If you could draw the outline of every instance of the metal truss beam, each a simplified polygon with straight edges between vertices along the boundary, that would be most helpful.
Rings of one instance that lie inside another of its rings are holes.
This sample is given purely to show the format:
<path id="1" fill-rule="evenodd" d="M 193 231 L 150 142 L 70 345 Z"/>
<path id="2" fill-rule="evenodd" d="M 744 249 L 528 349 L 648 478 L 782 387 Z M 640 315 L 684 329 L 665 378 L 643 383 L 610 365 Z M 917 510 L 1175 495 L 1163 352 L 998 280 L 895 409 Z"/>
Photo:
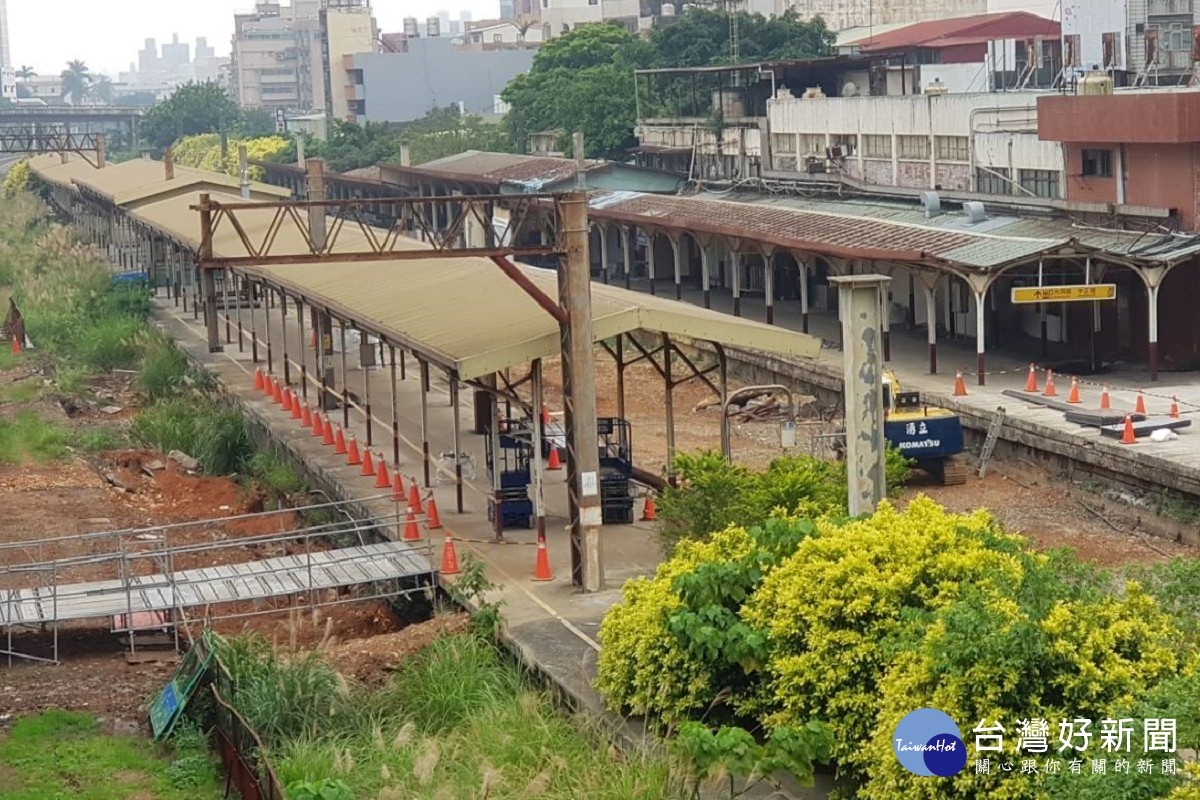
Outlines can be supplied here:
<path id="1" fill-rule="evenodd" d="M 508 256 L 561 255 L 565 250 L 559 241 L 536 245 L 518 245 L 522 234 L 536 233 L 541 240 L 544 231 L 538 221 L 543 204 L 553 203 L 556 209 L 561 198 L 548 194 L 521 195 L 461 195 L 437 197 L 407 197 L 243 203 L 223 203 L 205 198 L 191 209 L 211 215 L 211 225 L 202 227 L 202 240 L 211 238 L 224 224 L 233 229 L 245 255 L 214 254 L 199 261 L 200 268 L 209 270 L 248 266 L 429 259 L 441 257 L 479 257 L 500 258 Z M 387 205 L 395 210 L 395 220 L 386 230 L 370 225 L 371 209 Z M 492 230 L 492 214 L 496 207 L 506 207 L 511 217 L 503 235 Z M 364 245 L 356 249 L 338 245 L 347 229 L 357 232 Z M 313 232 L 310 210 L 324 209 L 325 232 Z M 291 246 L 298 237 L 303 249 L 299 252 L 282 252 L 281 232 L 299 233 L 285 238 Z M 408 237 L 416 232 L 431 248 L 413 249 Z M 477 244 L 467 228 L 473 219 L 483 230 Z M 248 223 L 252 214 L 259 224 L 254 235 Z M 265 230 L 261 229 L 262 214 L 270 214 Z"/>
<path id="2" fill-rule="evenodd" d="M 73 133 L 66 129 L 36 125 L 0 125 L 0 154 L 32 154 L 56 152 L 61 153 L 71 152 L 81 155 L 97 168 L 103 164 L 104 134 L 88 133 Z"/>

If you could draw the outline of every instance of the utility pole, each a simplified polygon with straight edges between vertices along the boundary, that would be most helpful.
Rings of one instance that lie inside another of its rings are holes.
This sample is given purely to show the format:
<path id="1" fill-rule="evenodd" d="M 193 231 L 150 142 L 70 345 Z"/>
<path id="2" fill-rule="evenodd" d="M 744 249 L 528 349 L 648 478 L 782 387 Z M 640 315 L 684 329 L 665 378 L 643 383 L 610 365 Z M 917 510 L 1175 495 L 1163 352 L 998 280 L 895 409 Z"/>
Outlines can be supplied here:
<path id="1" fill-rule="evenodd" d="M 838 287 L 844 358 L 844 391 L 848 510 L 851 517 L 873 512 L 886 493 L 885 470 L 885 446 L 882 386 L 881 302 L 890 278 L 882 275 L 848 275 L 828 278 Z"/>
<path id="2" fill-rule="evenodd" d="M 587 196 L 585 191 L 575 190 L 559 204 L 562 215 L 560 231 L 564 250 L 558 275 L 559 303 L 569 316 L 561 326 L 564 411 L 567 445 L 567 470 L 572 570 L 572 584 L 586 592 L 596 592 L 604 588 L 600 533 L 602 521 L 599 490 L 599 461 L 590 269 L 588 248 Z M 576 133 L 574 142 L 577 159 L 583 151 L 582 135 Z"/>

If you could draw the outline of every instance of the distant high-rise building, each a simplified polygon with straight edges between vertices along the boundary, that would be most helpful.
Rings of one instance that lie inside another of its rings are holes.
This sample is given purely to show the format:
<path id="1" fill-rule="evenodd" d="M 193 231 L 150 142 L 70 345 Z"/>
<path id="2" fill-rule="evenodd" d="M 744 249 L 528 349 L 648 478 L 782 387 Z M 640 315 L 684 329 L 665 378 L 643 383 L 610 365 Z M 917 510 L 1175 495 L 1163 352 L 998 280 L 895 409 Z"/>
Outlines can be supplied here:
<path id="1" fill-rule="evenodd" d="M 347 87 L 350 83 L 344 65 L 346 55 L 375 52 L 378 33 L 368 0 L 292 0 L 290 5 L 264 1 L 257 4 L 255 12 L 235 15 L 232 61 L 230 72 L 234 91 L 240 105 L 249 108 L 281 109 L 304 112 L 323 111 L 332 118 L 345 118 L 348 114 Z"/>
<path id="2" fill-rule="evenodd" d="M 462 10 L 459 14 L 459 18 L 464 24 L 473 20 L 473 16 L 471 10 Z"/>
<path id="3" fill-rule="evenodd" d="M 143 49 L 138 52 L 138 72 L 144 75 L 148 76 L 160 69 L 158 50 L 157 44 L 155 38 L 147 38 Z"/>
<path id="4" fill-rule="evenodd" d="M 9 68 L 13 66 L 10 47 L 10 40 L 9 27 L 7 13 L 6 0 L 0 0 L 0 67 Z"/>
<path id="5" fill-rule="evenodd" d="M 198 37 L 195 42 L 195 50 L 194 57 L 197 62 L 215 59 L 215 49 L 208 46 L 206 37 Z"/>
<path id="6" fill-rule="evenodd" d="M 162 47 L 162 67 L 170 76 L 179 75 L 186 72 L 191 63 L 190 44 L 179 42 L 179 36 L 174 34 L 171 43 L 164 43 Z"/>

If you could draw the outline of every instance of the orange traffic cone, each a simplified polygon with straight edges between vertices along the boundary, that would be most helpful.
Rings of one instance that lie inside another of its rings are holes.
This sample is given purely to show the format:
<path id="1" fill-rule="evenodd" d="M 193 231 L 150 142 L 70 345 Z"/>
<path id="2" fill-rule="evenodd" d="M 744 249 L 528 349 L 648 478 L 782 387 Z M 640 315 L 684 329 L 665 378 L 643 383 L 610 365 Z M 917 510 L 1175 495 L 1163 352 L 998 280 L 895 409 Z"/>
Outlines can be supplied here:
<path id="1" fill-rule="evenodd" d="M 301 413 L 301 427 L 312 429 L 314 422 L 310 407 L 306 404 L 304 404 Z"/>
<path id="2" fill-rule="evenodd" d="M 1109 393 L 1107 383 L 1103 387 L 1100 398 L 1100 410 L 1109 410 L 1111 407 Z"/>
<path id="3" fill-rule="evenodd" d="M 535 566 L 534 581 L 551 581 L 553 578 L 550 567 L 546 545 L 545 536 L 538 537 L 536 561 Z"/>
<path id="4" fill-rule="evenodd" d="M 291 392 L 291 417 L 293 420 L 302 421 L 303 417 L 301 409 L 302 404 L 299 396 L 296 392 Z"/>
<path id="5" fill-rule="evenodd" d="M 283 403 L 283 394 L 281 385 L 277 379 L 272 379 L 272 403 L 279 405 Z"/>
<path id="6" fill-rule="evenodd" d="M 392 487 L 392 500 L 397 503 L 405 502 L 405 490 L 402 476 L 398 470 L 394 471 Z"/>
<path id="7" fill-rule="evenodd" d="M 333 430 L 334 428 L 327 415 L 325 415 L 323 424 L 324 426 L 322 444 L 325 445 L 335 445 L 338 439 L 335 439 Z M 339 428 L 338 435 L 340 438 L 341 433 Z M 342 447 L 344 450 L 344 442 L 342 442 Z"/>
<path id="8" fill-rule="evenodd" d="M 1029 371 L 1026 384 L 1025 391 L 1030 393 L 1034 393 L 1038 392 L 1036 368 L 1034 364 L 1030 362 Z"/>
<path id="9" fill-rule="evenodd" d="M 407 502 L 409 509 L 415 513 L 422 514 L 424 513 L 418 489 L 416 480 L 412 479 L 410 484 L 408 500 Z"/>
<path id="10" fill-rule="evenodd" d="M 427 503 L 427 528 L 430 530 L 438 529 L 442 527 L 435 497 L 430 491 Z"/>
<path id="11" fill-rule="evenodd" d="M 656 521 L 656 508 L 654 496 L 653 494 L 647 494 L 645 498 L 643 514 L 640 521 Z"/>
<path id="12" fill-rule="evenodd" d="M 1071 404 L 1077 404 L 1081 402 L 1077 378 L 1073 376 L 1067 402 Z"/>
<path id="13" fill-rule="evenodd" d="M 547 426 L 550 421 L 550 413 L 547 405 L 543 403 L 541 409 L 541 422 L 543 426 Z"/>
<path id="14" fill-rule="evenodd" d="M 554 471 L 561 470 L 562 466 L 558 453 L 558 448 L 551 446 L 547 467 L 547 471 Z"/>
<path id="15" fill-rule="evenodd" d="M 1139 388 L 1135 406 L 1135 413 L 1146 415 L 1146 408 L 1144 398 L 1143 391 Z"/>
<path id="16" fill-rule="evenodd" d="M 409 508 L 406 519 L 405 531 L 402 537 L 404 541 L 413 541 L 421 539 L 413 510 Z"/>
<path id="17" fill-rule="evenodd" d="M 1169 413 L 1170 418 L 1177 419 L 1180 417 L 1179 413 L 1177 396 L 1173 395 Z"/>
<path id="18" fill-rule="evenodd" d="M 363 463 L 355 437 L 351 433 L 347 445 L 347 465 L 352 466 L 357 466 Z"/>
<path id="19" fill-rule="evenodd" d="M 1042 396 L 1049 397 L 1053 397 L 1057 396 L 1056 390 L 1054 385 L 1053 376 L 1053 371 L 1048 368 L 1045 389 Z"/>
<path id="20" fill-rule="evenodd" d="M 376 477 L 376 471 L 372 454 L 369 449 L 364 448 L 362 452 L 362 464 L 361 475 L 365 477 Z"/>
<path id="21" fill-rule="evenodd" d="M 377 475 L 377 479 L 375 483 L 375 488 L 388 490 L 391 486 L 391 481 L 384 458 L 380 455 L 378 460 Z"/>
<path id="22" fill-rule="evenodd" d="M 283 387 L 281 390 L 281 402 L 282 410 L 286 412 L 291 412 L 292 408 L 292 394 L 290 388 Z"/>
<path id="23" fill-rule="evenodd" d="M 450 531 L 446 529 L 442 554 L 440 572 L 444 575 L 453 575 L 459 573 L 459 566 L 455 548 Z"/>
<path id="24" fill-rule="evenodd" d="M 311 431 L 311 435 L 315 437 L 319 437 L 323 438 L 324 434 L 324 424 L 323 426 L 320 412 L 312 413 Z"/>
<path id="25" fill-rule="evenodd" d="M 264 374 L 264 377 L 262 390 L 264 395 L 269 398 L 273 398 L 273 390 L 274 378 L 268 374 Z"/>
<path id="26" fill-rule="evenodd" d="M 1124 428 L 1120 443 L 1125 444 L 1132 444 L 1136 442 L 1136 437 L 1134 431 L 1132 419 L 1131 415 L 1127 414 L 1124 419 Z"/>
<path id="27" fill-rule="evenodd" d="M 956 374 L 955 384 L 954 385 L 953 396 L 966 396 L 967 392 L 965 386 L 965 382 L 961 370 L 958 370 Z"/>
<path id="28" fill-rule="evenodd" d="M 254 377 L 253 388 L 261 392 L 263 390 L 265 382 L 261 368 L 256 368 Z"/>
<path id="29" fill-rule="evenodd" d="M 21 346 L 19 341 L 15 336 L 11 342 L 11 351 L 12 355 L 18 355 L 21 350 Z"/>

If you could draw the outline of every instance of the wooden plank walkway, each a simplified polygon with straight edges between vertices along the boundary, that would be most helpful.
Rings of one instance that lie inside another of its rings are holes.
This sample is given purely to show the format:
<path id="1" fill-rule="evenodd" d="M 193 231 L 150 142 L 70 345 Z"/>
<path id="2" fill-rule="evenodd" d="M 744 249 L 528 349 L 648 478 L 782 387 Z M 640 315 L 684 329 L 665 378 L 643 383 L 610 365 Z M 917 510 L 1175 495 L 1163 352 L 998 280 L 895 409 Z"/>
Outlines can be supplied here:
<path id="1" fill-rule="evenodd" d="M 113 580 L 61 585 L 57 587 L 0 591 L 0 627 L 15 625 L 36 625 L 82 619 L 109 617 L 133 613 L 189 608 L 215 603 L 256 600 L 303 592 L 430 574 L 433 570 L 427 557 L 404 542 L 389 542 L 311 553 L 311 562 L 307 555 L 286 556 L 222 566 L 137 577 L 129 581 Z"/>

